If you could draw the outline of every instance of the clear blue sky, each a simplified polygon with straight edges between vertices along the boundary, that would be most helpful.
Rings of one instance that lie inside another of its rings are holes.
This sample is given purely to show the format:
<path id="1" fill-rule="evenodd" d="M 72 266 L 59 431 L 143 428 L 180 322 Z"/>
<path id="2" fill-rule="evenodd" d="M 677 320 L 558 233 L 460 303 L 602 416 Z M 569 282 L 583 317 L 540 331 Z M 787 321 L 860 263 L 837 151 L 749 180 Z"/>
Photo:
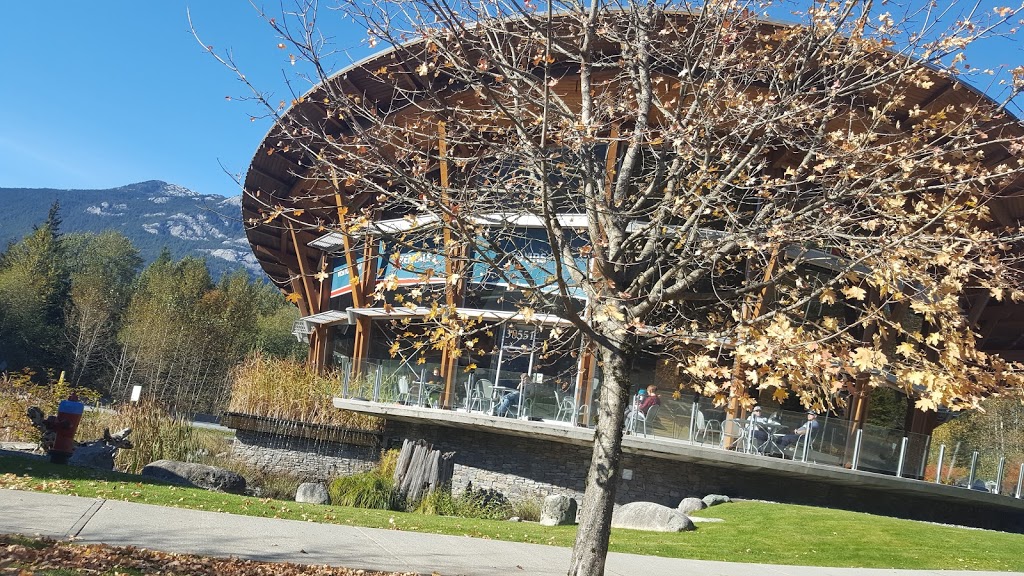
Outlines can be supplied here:
<path id="1" fill-rule="evenodd" d="M 235 195 L 241 191 L 220 165 L 232 173 L 243 173 L 270 124 L 249 121 L 253 106 L 224 98 L 245 95 L 244 86 L 202 49 L 189 30 L 187 9 L 204 42 L 221 50 L 230 48 L 247 73 L 260 87 L 283 95 L 282 69 L 290 68 L 287 50 L 278 49 L 275 35 L 246 0 L 139 0 L 41 1 L 7 0 L 0 3 L 4 31 L 0 57 L 0 187 L 108 188 L 157 178 L 204 193 Z M 364 34 L 348 30 L 356 59 L 366 55 L 357 48 Z M 344 33 L 346 26 L 336 23 L 331 28 Z"/>
<path id="2" fill-rule="evenodd" d="M 282 71 L 291 72 L 287 51 L 276 48 L 278 40 L 246 0 L 138 0 L 44 1 L 8 0 L 0 2 L 5 31 L 0 54 L 0 187 L 108 188 L 151 179 L 164 180 L 203 193 L 233 195 L 241 192 L 226 171 L 243 174 L 252 155 L 269 126 L 267 122 L 250 122 L 251 105 L 227 98 L 246 94 L 243 86 L 200 47 L 189 30 L 186 10 L 191 10 L 192 20 L 204 41 L 221 51 L 229 48 L 248 75 L 259 87 L 289 101 L 281 81 Z M 335 69 L 369 54 L 361 44 L 366 31 L 341 21 L 336 12 L 324 11 L 320 20 L 335 38 L 336 47 L 349 55 L 336 57 Z M 1024 63 L 1019 42 L 990 43 L 978 54 L 987 66 L 1001 61 L 1014 66 Z M 984 0 L 989 9 L 999 2 Z M 270 1 L 268 10 L 280 5 Z"/>

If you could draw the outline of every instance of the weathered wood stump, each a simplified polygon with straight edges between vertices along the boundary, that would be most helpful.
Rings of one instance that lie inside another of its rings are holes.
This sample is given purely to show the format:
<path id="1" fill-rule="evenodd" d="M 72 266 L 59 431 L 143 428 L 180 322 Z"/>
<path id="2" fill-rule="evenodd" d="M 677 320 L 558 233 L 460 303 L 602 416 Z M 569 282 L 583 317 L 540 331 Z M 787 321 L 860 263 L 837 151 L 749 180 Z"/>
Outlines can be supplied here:
<path id="1" fill-rule="evenodd" d="M 441 488 L 450 489 L 454 468 L 454 452 L 441 453 L 423 440 L 414 441 L 407 439 L 403 443 L 393 478 L 396 490 L 409 502 L 415 502 L 430 493 Z"/>

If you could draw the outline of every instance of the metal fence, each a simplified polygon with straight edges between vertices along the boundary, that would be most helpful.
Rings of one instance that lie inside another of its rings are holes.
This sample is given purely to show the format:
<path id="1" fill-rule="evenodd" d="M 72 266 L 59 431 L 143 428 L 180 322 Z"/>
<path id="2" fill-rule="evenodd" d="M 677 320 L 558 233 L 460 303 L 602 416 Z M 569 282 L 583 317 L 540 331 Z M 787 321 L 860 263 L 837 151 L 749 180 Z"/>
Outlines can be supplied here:
<path id="1" fill-rule="evenodd" d="M 810 442 L 799 442 L 783 451 L 773 442 L 792 433 L 807 420 L 806 413 L 771 409 L 764 417 L 772 423 L 763 429 L 774 436 L 771 443 L 754 440 L 749 420 L 727 420 L 725 410 L 706 398 L 678 400 L 663 394 L 657 414 L 646 422 L 646 436 L 728 450 L 739 450 L 761 457 L 781 457 L 816 465 L 840 467 L 957 486 L 1021 498 L 1024 475 L 1024 460 L 1008 458 L 990 448 L 960 444 L 950 446 L 933 444 L 930 436 L 870 425 L 853 430 L 847 420 L 824 414 L 817 417 L 819 425 Z M 335 357 L 342 379 L 336 394 L 340 397 L 434 408 L 439 406 L 440 388 L 431 384 L 431 376 L 439 364 L 411 362 L 388 358 L 364 360 L 360 374 L 352 376 L 349 358 Z M 529 381 L 515 403 L 509 403 L 508 416 L 593 426 L 592 406 L 596 398 L 584 398 L 574 390 L 560 390 L 553 384 L 541 381 Z M 496 373 L 478 370 L 457 375 L 451 407 L 457 410 L 493 414 L 500 406 L 504 396 L 516 390 L 521 374 L 517 372 Z"/>

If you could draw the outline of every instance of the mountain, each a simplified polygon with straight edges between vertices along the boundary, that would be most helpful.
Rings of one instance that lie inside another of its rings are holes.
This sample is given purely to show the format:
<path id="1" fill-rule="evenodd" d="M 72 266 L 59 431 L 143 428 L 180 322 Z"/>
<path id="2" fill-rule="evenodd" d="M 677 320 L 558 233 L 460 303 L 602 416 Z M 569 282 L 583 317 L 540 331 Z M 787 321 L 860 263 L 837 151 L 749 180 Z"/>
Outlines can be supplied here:
<path id="1" fill-rule="evenodd" d="M 49 209 L 55 201 L 59 201 L 62 233 L 93 232 L 114 228 L 126 235 L 140 251 L 147 264 L 154 260 L 165 245 L 175 259 L 188 255 L 205 257 L 215 280 L 223 272 L 244 268 L 256 276 L 263 275 L 245 237 L 241 216 L 241 196 L 228 197 L 200 194 L 180 186 L 160 181 L 148 181 L 111 189 L 83 190 L 0 188 L 0 201 L 3 207 L 3 218 L 0 222 L 0 250 L 23 237 L 46 218 Z"/>

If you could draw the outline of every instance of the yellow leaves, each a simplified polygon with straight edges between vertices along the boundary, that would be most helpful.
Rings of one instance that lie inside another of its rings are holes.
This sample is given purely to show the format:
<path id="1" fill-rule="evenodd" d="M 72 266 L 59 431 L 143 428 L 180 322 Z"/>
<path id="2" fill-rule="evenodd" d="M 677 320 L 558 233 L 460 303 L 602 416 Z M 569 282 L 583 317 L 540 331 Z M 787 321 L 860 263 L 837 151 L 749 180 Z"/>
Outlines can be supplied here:
<path id="1" fill-rule="evenodd" d="M 912 343 L 908 342 L 904 342 L 896 347 L 896 352 L 906 358 L 910 358 L 916 352 L 916 348 Z"/>
<path id="2" fill-rule="evenodd" d="M 885 366 L 887 362 L 885 355 L 878 351 L 865 347 L 857 347 L 850 356 L 850 361 L 852 365 L 860 371 L 866 372 L 879 369 Z"/>
<path id="3" fill-rule="evenodd" d="M 530 322 L 536 318 L 534 309 L 530 307 L 524 307 L 519 311 L 525 321 Z"/>
<path id="4" fill-rule="evenodd" d="M 282 206 L 275 206 L 273 210 L 265 217 L 264 222 L 269 223 L 271 222 L 283 213 L 284 209 Z"/>
<path id="5" fill-rule="evenodd" d="M 831 305 L 836 303 L 837 296 L 835 292 L 830 288 L 826 288 L 820 295 L 819 300 L 822 304 Z"/>
<path id="6" fill-rule="evenodd" d="M 996 7 L 992 10 L 1001 18 L 1006 18 L 1014 14 L 1014 9 L 1009 7 Z"/>
<path id="7" fill-rule="evenodd" d="M 302 301 L 302 296 L 296 292 L 288 293 L 285 298 L 288 302 L 293 304 L 297 304 Z"/>
<path id="8" fill-rule="evenodd" d="M 325 281 L 326 279 L 330 277 L 330 274 L 328 273 L 324 270 L 319 270 L 314 276 L 315 279 L 321 282 Z"/>
<path id="9" fill-rule="evenodd" d="M 865 300 L 867 293 L 864 289 L 857 286 L 849 286 L 842 289 L 843 294 L 849 299 L 861 301 Z"/>
<path id="10" fill-rule="evenodd" d="M 429 68 L 426 62 L 422 62 L 416 69 L 416 71 L 419 76 L 425 76 L 429 73 Z"/>
<path id="11" fill-rule="evenodd" d="M 781 404 L 789 397 L 789 392 L 783 388 L 780 387 L 775 389 L 772 395 L 773 400 Z"/>

